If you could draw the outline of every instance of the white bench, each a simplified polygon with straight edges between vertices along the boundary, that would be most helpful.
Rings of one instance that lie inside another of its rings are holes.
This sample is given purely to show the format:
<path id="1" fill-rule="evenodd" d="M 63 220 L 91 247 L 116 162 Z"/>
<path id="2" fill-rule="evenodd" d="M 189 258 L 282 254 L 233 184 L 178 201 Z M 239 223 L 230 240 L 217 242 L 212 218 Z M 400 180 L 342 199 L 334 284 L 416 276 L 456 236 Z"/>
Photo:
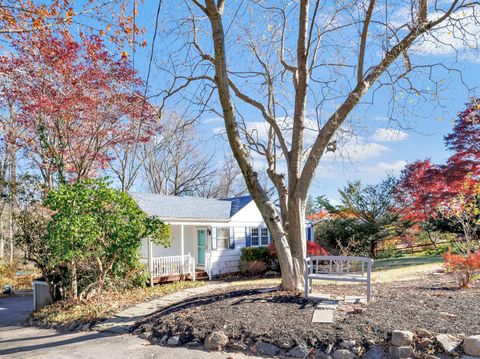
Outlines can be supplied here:
<path id="1" fill-rule="evenodd" d="M 366 283 L 367 287 L 367 302 L 371 301 L 371 271 L 374 260 L 366 257 L 340 256 L 313 256 L 305 258 L 305 297 L 307 299 L 312 290 L 312 280 L 318 280 L 341 281 Z"/>

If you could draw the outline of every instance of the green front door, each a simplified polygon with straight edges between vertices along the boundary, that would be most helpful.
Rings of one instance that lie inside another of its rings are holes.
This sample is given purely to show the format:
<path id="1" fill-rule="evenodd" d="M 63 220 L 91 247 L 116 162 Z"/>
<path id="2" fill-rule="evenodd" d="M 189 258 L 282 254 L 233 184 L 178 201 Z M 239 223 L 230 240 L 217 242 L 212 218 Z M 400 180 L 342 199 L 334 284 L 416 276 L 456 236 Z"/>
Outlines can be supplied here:
<path id="1" fill-rule="evenodd" d="M 206 244 L 206 230 L 202 229 L 201 230 L 197 230 L 198 248 L 198 265 L 205 265 Z"/>

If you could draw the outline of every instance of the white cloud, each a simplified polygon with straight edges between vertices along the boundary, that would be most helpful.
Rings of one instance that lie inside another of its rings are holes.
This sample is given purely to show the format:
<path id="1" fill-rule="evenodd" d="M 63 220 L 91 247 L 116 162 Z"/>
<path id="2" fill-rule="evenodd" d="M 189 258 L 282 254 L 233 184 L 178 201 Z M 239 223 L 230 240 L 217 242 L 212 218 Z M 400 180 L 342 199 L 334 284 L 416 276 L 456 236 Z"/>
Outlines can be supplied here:
<path id="1" fill-rule="evenodd" d="M 381 156 L 386 153 L 392 150 L 388 147 L 378 143 L 370 142 L 365 142 L 365 139 L 361 137 L 356 137 L 338 146 L 336 152 L 326 152 L 321 160 L 331 161 L 342 160 L 346 159 L 355 162 L 361 161 Z"/>
<path id="2" fill-rule="evenodd" d="M 424 41 L 418 44 L 418 53 L 425 55 L 444 55 L 457 56 L 462 59 L 476 62 L 480 62 L 478 54 L 478 23 L 472 9 L 465 9 L 452 15 L 452 20 L 434 29 L 425 36 Z M 443 15 L 443 13 L 438 12 L 429 14 L 430 19 L 436 19 Z"/>
<path id="3" fill-rule="evenodd" d="M 383 162 L 379 162 L 376 167 L 381 170 L 385 172 L 393 172 L 394 174 L 398 174 L 403 170 L 407 163 L 407 161 L 403 160 L 398 160 L 398 161 L 391 163 Z"/>
<path id="4" fill-rule="evenodd" d="M 219 117 L 212 117 L 208 118 L 205 118 L 203 121 L 204 124 L 212 124 L 220 122 L 224 121 L 223 120 L 223 119 Z"/>
<path id="5" fill-rule="evenodd" d="M 406 140 L 408 138 L 408 134 L 406 132 L 398 130 L 392 129 L 380 128 L 375 131 L 376 132 L 372 135 L 372 139 L 376 141 L 383 142 L 393 142 Z"/>
<path id="6" fill-rule="evenodd" d="M 213 134 L 217 135 L 224 134 L 225 132 L 225 128 L 223 127 L 216 127 L 212 129 Z"/>

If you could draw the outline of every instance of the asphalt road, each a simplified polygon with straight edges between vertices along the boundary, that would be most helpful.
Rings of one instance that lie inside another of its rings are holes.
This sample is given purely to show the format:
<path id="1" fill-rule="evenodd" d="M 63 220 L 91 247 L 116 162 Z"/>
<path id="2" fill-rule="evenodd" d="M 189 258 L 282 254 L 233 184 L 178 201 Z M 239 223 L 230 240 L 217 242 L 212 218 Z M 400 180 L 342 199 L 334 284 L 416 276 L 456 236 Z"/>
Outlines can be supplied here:
<path id="1" fill-rule="evenodd" d="M 183 348 L 170 348 L 151 345 L 145 340 L 133 335 L 112 335 L 95 332 L 61 333 L 55 330 L 24 327 L 23 324 L 32 309 L 32 296 L 19 297 L 0 298 L 0 358 L 11 358 L 60 359 L 68 358 L 77 359 L 118 359 L 123 358 L 154 359 L 223 359 L 230 358 L 239 359 L 256 358 L 256 357 L 233 353 L 214 352 L 210 353 L 206 351 Z"/>

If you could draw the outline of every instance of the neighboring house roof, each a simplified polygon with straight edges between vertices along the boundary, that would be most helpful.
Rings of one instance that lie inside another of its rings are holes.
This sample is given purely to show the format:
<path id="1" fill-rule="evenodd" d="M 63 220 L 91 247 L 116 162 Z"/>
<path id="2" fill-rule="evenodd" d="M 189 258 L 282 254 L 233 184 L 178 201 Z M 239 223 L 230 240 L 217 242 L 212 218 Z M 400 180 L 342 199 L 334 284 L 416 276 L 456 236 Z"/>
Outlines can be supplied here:
<path id="1" fill-rule="evenodd" d="M 219 221 L 226 221 L 252 200 L 250 196 L 237 197 L 224 200 L 189 196 L 175 196 L 146 193 L 130 193 L 141 209 L 150 216 L 156 216 L 162 219 L 193 219 Z"/>

